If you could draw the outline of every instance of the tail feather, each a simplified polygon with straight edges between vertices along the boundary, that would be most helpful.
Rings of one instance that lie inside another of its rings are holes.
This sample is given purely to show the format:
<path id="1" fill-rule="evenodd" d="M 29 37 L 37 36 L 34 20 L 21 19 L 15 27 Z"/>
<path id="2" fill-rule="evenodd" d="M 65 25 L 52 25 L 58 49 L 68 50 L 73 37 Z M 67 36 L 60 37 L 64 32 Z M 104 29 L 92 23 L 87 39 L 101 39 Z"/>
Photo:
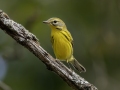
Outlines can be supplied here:
<path id="1" fill-rule="evenodd" d="M 86 72 L 86 70 L 74 57 L 74 60 L 70 61 L 70 62 L 74 68 L 80 72 Z"/>

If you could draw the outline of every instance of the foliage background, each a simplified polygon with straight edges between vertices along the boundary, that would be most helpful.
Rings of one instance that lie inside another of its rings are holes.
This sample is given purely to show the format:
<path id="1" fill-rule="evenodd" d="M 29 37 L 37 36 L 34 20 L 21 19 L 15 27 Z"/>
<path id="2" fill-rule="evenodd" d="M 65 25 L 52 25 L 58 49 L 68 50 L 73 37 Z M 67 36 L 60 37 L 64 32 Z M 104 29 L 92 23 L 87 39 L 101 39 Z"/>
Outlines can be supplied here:
<path id="1" fill-rule="evenodd" d="M 43 24 L 42 21 L 46 20 L 51 17 L 58 17 L 62 19 L 66 24 L 74 39 L 74 56 L 86 67 L 87 71 L 86 73 L 81 73 L 80 75 L 90 82 L 94 84 L 99 90 L 119 90 L 120 88 L 120 31 L 120 0 L 0 0 L 0 8 L 5 12 L 15 21 L 22 24 L 26 28 L 31 32 L 35 34 L 39 39 L 41 46 L 54 56 L 50 41 L 50 31 L 49 27 Z M 1 30 L 0 31 L 0 80 L 5 83 L 14 90 L 68 90 L 72 90 L 62 79 L 55 74 L 47 70 L 44 64 L 41 62 L 32 54 L 26 49 L 14 41 L 11 37 L 6 34 Z"/>

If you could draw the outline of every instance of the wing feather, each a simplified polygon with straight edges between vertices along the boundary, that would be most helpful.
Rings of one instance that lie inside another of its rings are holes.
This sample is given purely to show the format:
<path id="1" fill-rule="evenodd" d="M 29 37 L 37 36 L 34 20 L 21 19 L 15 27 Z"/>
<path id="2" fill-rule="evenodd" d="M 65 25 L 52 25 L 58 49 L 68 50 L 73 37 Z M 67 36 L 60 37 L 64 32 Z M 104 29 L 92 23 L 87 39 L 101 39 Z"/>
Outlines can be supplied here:
<path id="1" fill-rule="evenodd" d="M 60 32 L 66 37 L 66 38 L 70 43 L 71 41 L 72 47 L 73 45 L 73 39 L 69 31 L 65 30 Z"/>

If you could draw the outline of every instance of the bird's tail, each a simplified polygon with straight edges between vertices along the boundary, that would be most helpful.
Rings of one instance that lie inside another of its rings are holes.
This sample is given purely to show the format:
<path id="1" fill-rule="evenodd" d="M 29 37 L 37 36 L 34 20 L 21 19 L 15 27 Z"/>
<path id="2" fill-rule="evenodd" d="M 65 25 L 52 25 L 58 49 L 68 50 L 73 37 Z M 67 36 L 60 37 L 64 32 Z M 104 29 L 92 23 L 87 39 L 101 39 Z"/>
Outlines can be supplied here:
<path id="1" fill-rule="evenodd" d="M 86 72 L 86 70 L 74 57 L 73 60 L 70 61 L 70 62 L 74 68 L 80 72 Z"/>

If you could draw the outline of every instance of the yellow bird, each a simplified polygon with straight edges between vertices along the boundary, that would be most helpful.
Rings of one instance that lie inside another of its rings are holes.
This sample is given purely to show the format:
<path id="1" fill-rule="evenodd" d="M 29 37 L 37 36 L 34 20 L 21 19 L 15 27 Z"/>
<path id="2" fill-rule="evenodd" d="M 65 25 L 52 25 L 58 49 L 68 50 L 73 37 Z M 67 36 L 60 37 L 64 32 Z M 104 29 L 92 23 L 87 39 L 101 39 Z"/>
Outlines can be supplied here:
<path id="1" fill-rule="evenodd" d="M 57 18 L 51 18 L 46 21 L 43 21 L 43 23 L 48 24 L 50 26 L 51 30 L 51 39 L 52 45 L 54 52 L 55 55 L 57 59 L 62 60 L 64 60 L 68 62 L 66 63 L 71 63 L 75 68 L 76 69 L 81 72 L 86 72 L 86 69 L 74 58 L 73 53 L 73 39 L 70 33 L 67 29 L 66 25 L 65 24 L 61 19 Z"/>

